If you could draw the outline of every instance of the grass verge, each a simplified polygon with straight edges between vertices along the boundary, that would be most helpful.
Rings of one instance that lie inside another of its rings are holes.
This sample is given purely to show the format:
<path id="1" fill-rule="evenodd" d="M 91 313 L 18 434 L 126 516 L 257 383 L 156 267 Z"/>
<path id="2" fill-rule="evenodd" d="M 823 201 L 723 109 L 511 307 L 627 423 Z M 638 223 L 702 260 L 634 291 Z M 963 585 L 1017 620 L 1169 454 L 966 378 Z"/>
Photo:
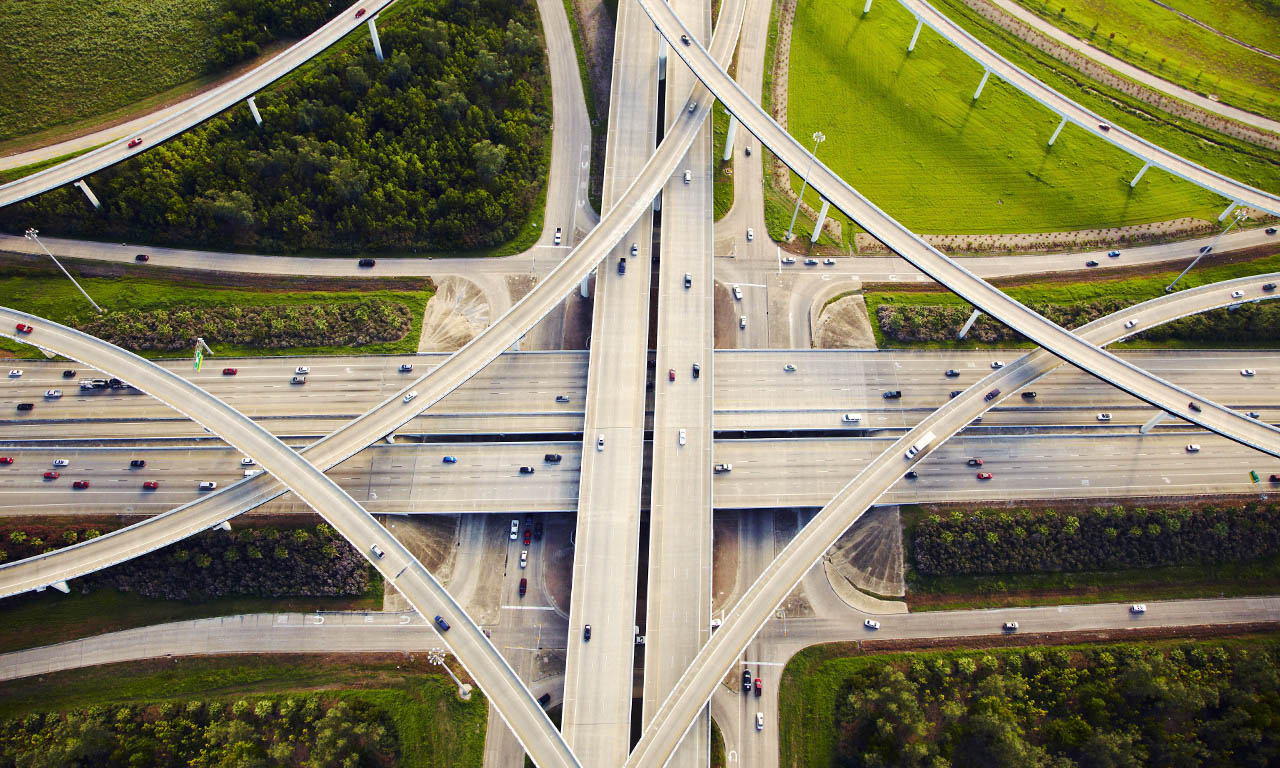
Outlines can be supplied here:
<path id="1" fill-rule="evenodd" d="M 1127 184 L 1142 164 L 1127 154 L 1080 131 L 1065 130 L 1052 148 L 1046 142 L 1058 123 L 1054 116 L 997 78 L 988 82 L 979 100 L 972 98 L 983 69 L 946 41 L 926 30 L 910 55 L 903 44 L 914 26 L 911 14 L 896 4 L 876 4 L 868 15 L 850 14 L 833 0 L 818 0 L 798 6 L 792 42 L 788 96 L 790 131 L 800 137 L 821 129 L 829 138 L 818 151 L 824 161 L 872 200 L 915 231 L 956 233 L 1061 231 L 1126 225 L 1186 216 L 1208 217 L 1221 209 L 1219 197 L 1163 173 L 1145 176 L 1135 190 Z M 1255 148 L 1125 101 L 1118 95 L 1036 57 L 1038 53 L 982 23 L 958 0 L 942 0 L 939 7 L 1005 56 L 1061 92 L 1171 150 L 1262 188 L 1280 188 L 1280 162 Z M 805 200 L 816 206 L 818 196 L 810 191 Z"/>
<path id="2" fill-rule="evenodd" d="M 1155 269 L 1144 275 L 1117 279 L 1099 279 L 1086 282 L 1072 282 L 1076 277 L 1067 273 L 1058 281 L 1042 278 L 1031 281 L 1012 279 L 992 282 L 1014 298 L 1023 303 L 1073 304 L 1103 299 L 1122 299 L 1132 305 L 1164 295 L 1164 289 L 1181 271 L 1180 263 L 1177 269 L 1158 264 Z M 1187 288 L 1262 273 L 1280 271 L 1280 252 L 1271 255 L 1237 262 L 1202 265 L 1182 279 L 1179 285 Z M 883 304 L 911 305 L 932 304 L 967 305 L 963 299 L 944 291 L 883 291 L 869 285 L 865 298 L 870 316 L 875 319 L 877 308 Z M 909 344 L 886 340 L 877 322 L 871 323 L 879 348 L 908 346 L 914 348 L 947 349 L 1000 348 L 1029 348 L 1035 346 L 1029 342 L 1018 344 L 1009 343 L 985 344 L 971 340 Z M 1111 345 L 1111 349 L 1140 348 L 1182 348 L 1186 346 L 1176 341 L 1156 342 L 1139 339 Z"/>
<path id="3" fill-rule="evenodd" d="M 117 276 L 78 278 L 84 288 L 104 310 L 154 310 L 185 306 L 209 307 L 308 304 L 315 302 L 355 301 L 366 298 L 382 298 L 404 304 L 410 308 L 412 319 L 410 331 L 400 341 L 370 344 L 358 347 L 325 346 L 268 350 L 218 343 L 217 339 L 206 339 L 216 354 L 241 356 L 310 354 L 391 354 L 416 352 L 426 303 L 434 293 L 425 280 L 419 290 L 379 290 L 377 280 L 365 283 L 371 290 L 316 291 L 306 289 L 306 280 L 295 282 L 296 289 L 259 290 L 207 287 L 198 282 L 201 276 L 173 271 L 171 280 L 145 276 L 146 269 L 127 267 Z M 43 274 L 32 274 L 32 268 L 0 265 L 0 304 L 74 327 L 77 318 L 88 317 L 93 311 L 73 285 L 50 267 L 42 268 Z M 0 340 L 0 349 L 21 356 L 33 355 L 33 347 L 8 340 Z M 143 357 L 173 357 L 173 352 L 142 352 Z M 281 286 L 289 285 L 276 278 L 271 279 Z M 75 275 L 77 266 L 69 264 L 69 268 Z"/>
<path id="4" fill-rule="evenodd" d="M 713 186 L 714 198 L 714 221 L 719 222 L 731 210 L 734 200 L 734 180 L 733 176 L 734 158 L 732 153 L 729 160 L 722 160 L 726 142 L 730 117 L 718 100 L 713 107 L 713 148 L 714 182 Z"/>
<path id="5" fill-rule="evenodd" d="M 51 674 L 0 687 L 0 718 L 20 717 L 29 713 L 82 708 L 110 704 L 174 702 L 181 705 L 194 698 L 232 699 L 248 696 L 324 691 L 322 695 L 376 704 L 389 712 L 400 744 L 400 766 L 426 768 L 482 765 L 488 702 L 477 688 L 468 702 L 458 701 L 452 681 L 434 672 L 426 659 L 389 654 L 372 656 L 322 656 L 288 655 L 178 658 L 102 666 Z"/>

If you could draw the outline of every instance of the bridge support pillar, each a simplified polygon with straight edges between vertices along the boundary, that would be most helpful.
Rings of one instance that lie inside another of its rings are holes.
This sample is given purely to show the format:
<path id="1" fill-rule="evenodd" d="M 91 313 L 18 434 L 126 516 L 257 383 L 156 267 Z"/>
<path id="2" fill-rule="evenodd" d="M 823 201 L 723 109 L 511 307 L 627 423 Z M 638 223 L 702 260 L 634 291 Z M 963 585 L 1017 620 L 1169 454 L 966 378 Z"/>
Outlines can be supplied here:
<path id="1" fill-rule="evenodd" d="M 370 32 L 372 44 L 377 57 L 380 62 L 384 61 L 384 57 L 375 23 L 375 19 L 371 17 L 368 21 L 368 27 Z"/>
<path id="2" fill-rule="evenodd" d="M 866 0 L 866 2 L 862 13 L 865 15 L 871 10 L 872 4 L 872 0 Z"/>
<path id="3" fill-rule="evenodd" d="M 917 23 L 908 47 L 908 53 L 912 52 L 915 46 L 923 24 L 921 19 L 917 18 Z M 868 9 L 870 4 L 868 2 Z"/>
<path id="4" fill-rule="evenodd" d="M 229 533 L 231 532 L 231 525 L 229 521 L 224 521 L 217 525 L 213 526 L 212 530 L 222 530 Z"/>
<path id="5" fill-rule="evenodd" d="M 65 580 L 61 580 L 49 585 L 51 587 L 65 594 L 69 594 L 69 586 Z"/>
<path id="6" fill-rule="evenodd" d="M 1223 211 L 1218 217 L 1217 221 L 1221 222 L 1240 204 L 1236 201 L 1232 201 Z"/>
<path id="7" fill-rule="evenodd" d="M 582 280 L 579 287 L 579 293 L 582 298 L 590 298 L 590 290 L 589 283 L 590 275 L 586 275 Z"/>
<path id="8" fill-rule="evenodd" d="M 255 97 L 252 96 L 248 98 L 247 103 L 249 107 L 256 124 L 260 127 L 263 122 L 259 111 L 256 104 Z"/>
<path id="9" fill-rule="evenodd" d="M 984 75 L 977 88 L 972 98 L 977 101 L 988 80 L 990 75 L 990 69 L 984 69 Z"/>
<path id="10" fill-rule="evenodd" d="M 101 205 L 98 199 L 90 189 L 84 179 L 74 182 L 74 186 L 80 188 L 95 209 L 100 209 Z"/>
<path id="11" fill-rule="evenodd" d="M 1140 170 L 1135 176 L 1130 183 L 1131 188 L 1135 187 L 1136 185 L 1150 167 L 1150 163 L 1144 163 L 1143 167 Z"/>
<path id="12" fill-rule="evenodd" d="M 1169 414 L 1161 409 L 1150 419 L 1140 427 L 1139 434 L 1146 434 L 1149 432 L 1156 426 L 1168 418 Z"/>
<path id="13" fill-rule="evenodd" d="M 963 340 L 973 325 L 982 313 L 979 309 L 974 309 L 970 316 L 965 323 L 959 333 L 958 338 Z"/>
<path id="14" fill-rule="evenodd" d="M 732 157 L 737 126 L 737 120 L 733 115 L 729 115 L 729 124 L 722 161 L 727 161 Z"/>
<path id="15" fill-rule="evenodd" d="M 660 35 L 659 36 L 658 80 L 663 81 L 666 77 L 668 54 L 668 46 L 665 38 Z"/>
<path id="16" fill-rule="evenodd" d="M 1048 142 L 1048 146 L 1052 146 L 1067 123 L 1067 119 L 1063 117 L 1057 128 L 1056 128 Z"/>
<path id="17" fill-rule="evenodd" d="M 821 207 L 814 230 L 811 236 L 811 243 L 816 243 L 821 235 L 823 225 L 829 209 L 830 202 L 823 197 Z"/>

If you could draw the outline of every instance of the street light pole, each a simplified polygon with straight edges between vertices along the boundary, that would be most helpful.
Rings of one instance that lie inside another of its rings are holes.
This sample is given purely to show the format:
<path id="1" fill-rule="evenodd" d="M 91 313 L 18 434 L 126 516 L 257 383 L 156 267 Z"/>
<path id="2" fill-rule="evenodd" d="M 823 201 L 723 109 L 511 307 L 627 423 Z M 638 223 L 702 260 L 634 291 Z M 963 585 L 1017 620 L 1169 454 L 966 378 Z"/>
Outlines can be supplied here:
<path id="1" fill-rule="evenodd" d="M 83 288 L 69 273 L 65 268 L 43 244 L 38 238 L 38 230 L 30 227 L 25 233 L 26 238 L 37 243 L 53 261 L 70 281 L 74 284 L 99 314 L 103 312 L 102 308 L 96 304 Z"/>
<path id="2" fill-rule="evenodd" d="M 463 700 L 470 700 L 471 692 L 471 685 L 463 684 L 447 665 L 445 651 L 439 648 L 433 648 L 428 651 L 428 661 L 443 667 L 458 687 L 458 696 Z"/>
<path id="3" fill-rule="evenodd" d="M 815 132 L 812 137 L 815 143 L 810 162 L 805 174 L 801 190 L 797 198 L 796 204 L 790 224 L 786 233 L 786 240 L 789 242 L 794 236 L 793 230 L 803 195 L 807 187 L 807 182 L 808 176 L 811 171 L 813 163 L 816 159 L 816 152 L 819 146 L 826 138 L 824 134 L 820 132 Z"/>
<path id="4" fill-rule="evenodd" d="M 1222 237 L 1245 218 L 1244 212 L 1237 211 L 1230 224 L 1221 232 L 1217 236 L 1208 247 L 1200 252 L 1187 268 L 1184 269 L 1169 285 L 1164 288 L 1165 292 L 1171 292 L 1177 283 L 1205 256 L 1213 252 L 1214 248 Z"/>

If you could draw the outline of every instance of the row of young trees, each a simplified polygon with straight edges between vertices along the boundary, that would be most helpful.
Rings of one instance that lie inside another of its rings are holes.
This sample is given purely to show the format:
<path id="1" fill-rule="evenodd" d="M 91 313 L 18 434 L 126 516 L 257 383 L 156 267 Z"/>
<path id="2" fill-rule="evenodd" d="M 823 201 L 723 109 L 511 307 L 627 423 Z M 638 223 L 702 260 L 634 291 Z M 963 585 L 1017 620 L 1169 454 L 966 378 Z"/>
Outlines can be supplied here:
<path id="1" fill-rule="evenodd" d="M 47 232 L 122 241 L 280 252 L 306 250 L 345 252 L 385 249 L 430 251 L 490 247 L 509 241 L 522 230 L 544 185 L 550 125 L 549 84 L 534 0 L 402 0 L 395 15 L 379 26 L 386 62 L 378 62 L 365 37 L 357 37 L 278 89 L 257 99 L 265 123 L 259 129 L 241 106 L 139 156 L 94 175 L 89 181 L 104 204 L 99 211 L 87 206 L 77 189 L 63 188 L 0 211 L 0 228 L 17 233 L 32 225 Z"/>
<path id="2" fill-rule="evenodd" d="M 1280 759 L 1280 642 L 1272 641 L 1243 646 L 1202 643 L 1165 648 L 1130 645 L 923 655 L 868 662 L 847 678 L 834 706 L 839 741 L 832 765 L 862 768 L 893 766 L 929 768 L 1107 768 L 1233 766 L 1275 766 Z"/>
<path id="3" fill-rule="evenodd" d="M 396 765 L 400 746 L 392 720 L 386 711 L 362 699 L 342 700 L 311 695 L 223 701 L 193 701 L 152 705 L 99 706 L 63 713 L 37 713 L 0 722 L 0 766 L 7 768 L 241 768 L 273 766 L 296 766 L 308 768 L 349 768 Z"/>
<path id="4" fill-rule="evenodd" d="M 400 340 L 410 330 L 413 320 L 411 310 L 402 303 L 380 298 L 367 298 L 348 301 L 330 301 L 322 303 L 255 306 L 232 305 L 211 307 L 181 306 L 149 311 L 127 310 L 89 316 L 73 324 L 79 329 L 131 351 L 157 350 L 173 351 L 191 348 L 196 338 L 202 336 L 226 344 L 249 346 L 260 349 L 324 346 L 352 346 Z"/>
<path id="5" fill-rule="evenodd" d="M 1234 310 L 1218 309 L 1180 319 L 1134 334 L 1133 338 L 1153 341 L 1176 340 L 1200 344 L 1253 344 L 1280 341 L 1280 307 L 1270 303 L 1242 305 Z M 913 305 L 882 304 L 876 307 L 876 319 L 887 342 L 904 344 L 918 342 L 953 341 L 973 309 L 969 304 L 935 304 Z M 1126 301 L 1107 299 L 1067 305 L 1059 304 L 1033 303 L 1029 306 L 1063 327 L 1074 328 L 1129 306 Z M 984 314 L 975 323 L 966 338 L 987 343 L 1022 342 L 1025 337 Z"/>
<path id="6" fill-rule="evenodd" d="M 110 588 L 158 599 L 198 601 L 232 596 L 273 597 L 355 597 L 365 594 L 371 585 L 371 567 L 359 553 L 327 524 L 321 523 L 313 527 L 236 526 L 231 532 L 209 531 L 73 581 L 71 585 L 86 593 L 97 588 Z M 0 526 L 0 561 L 23 558 L 68 546 L 101 535 L 100 529 L 71 523 L 63 526 L 52 524 Z"/>
<path id="7" fill-rule="evenodd" d="M 1195 508 L 1159 509 L 1112 507 L 1074 513 L 981 510 L 929 516 L 916 525 L 912 542 L 915 568 L 924 575 L 987 574 L 1121 569 L 1249 560 L 1280 553 L 1280 512 L 1274 504 L 1249 504 L 1208 504 Z"/>

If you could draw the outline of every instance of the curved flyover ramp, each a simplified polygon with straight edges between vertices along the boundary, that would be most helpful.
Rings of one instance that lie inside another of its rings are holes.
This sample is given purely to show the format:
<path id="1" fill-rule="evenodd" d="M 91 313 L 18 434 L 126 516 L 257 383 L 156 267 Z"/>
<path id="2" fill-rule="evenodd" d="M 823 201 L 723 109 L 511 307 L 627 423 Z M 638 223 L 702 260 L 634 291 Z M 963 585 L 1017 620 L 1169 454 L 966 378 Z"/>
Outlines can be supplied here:
<path id="1" fill-rule="evenodd" d="M 32 325 L 34 330 L 18 335 L 6 331 L 6 335 L 123 378 L 211 431 L 245 454 L 252 456 L 281 484 L 325 518 L 399 590 L 422 616 L 441 615 L 454 629 L 441 634 L 539 765 L 574 766 L 578 763 L 563 738 L 514 671 L 455 600 L 412 554 L 339 486 L 264 428 L 202 389 L 155 364 L 87 334 L 20 312 L 0 307 L 0 323 Z"/>

